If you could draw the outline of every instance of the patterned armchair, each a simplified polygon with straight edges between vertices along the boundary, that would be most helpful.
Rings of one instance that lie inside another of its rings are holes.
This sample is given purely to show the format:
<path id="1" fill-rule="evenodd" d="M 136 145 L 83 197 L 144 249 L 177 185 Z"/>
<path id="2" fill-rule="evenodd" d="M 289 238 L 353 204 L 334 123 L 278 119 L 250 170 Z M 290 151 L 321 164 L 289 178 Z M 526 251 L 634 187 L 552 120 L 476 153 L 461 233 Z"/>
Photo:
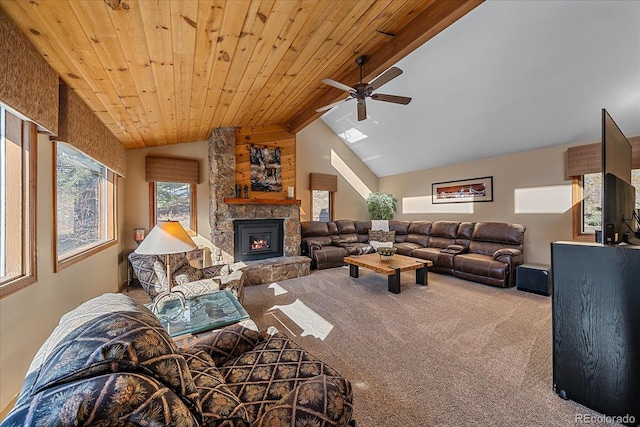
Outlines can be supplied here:
<path id="1" fill-rule="evenodd" d="M 248 427 L 306 425 L 321 427 L 338 426 L 356 426 L 352 416 L 352 391 L 350 383 L 333 369 L 304 350 L 280 333 L 256 332 L 255 323 L 233 325 L 197 336 L 188 348 L 180 348 L 145 306 L 122 294 L 106 294 L 86 302 L 61 318 L 60 323 L 35 356 L 15 405 L 0 426 L 135 426 L 140 425 L 171 426 L 209 426 Z"/>
<path id="2" fill-rule="evenodd" d="M 170 255 L 172 274 L 172 289 L 181 291 L 187 296 L 213 292 L 220 289 L 230 289 L 242 304 L 243 301 L 245 276 L 242 270 L 245 264 L 241 263 L 217 265 L 205 268 L 197 268 L 190 265 L 185 254 Z M 150 297 L 154 298 L 158 293 L 167 290 L 167 284 L 165 256 L 147 255 L 142 255 L 132 252 L 128 258 L 141 285 Z"/>

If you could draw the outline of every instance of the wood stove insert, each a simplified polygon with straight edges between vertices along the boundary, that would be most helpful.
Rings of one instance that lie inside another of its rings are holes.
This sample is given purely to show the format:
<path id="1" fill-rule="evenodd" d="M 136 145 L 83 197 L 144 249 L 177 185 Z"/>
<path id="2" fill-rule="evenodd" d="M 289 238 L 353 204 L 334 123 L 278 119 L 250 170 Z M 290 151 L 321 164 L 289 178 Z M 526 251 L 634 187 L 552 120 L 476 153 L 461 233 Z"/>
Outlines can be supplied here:
<path id="1" fill-rule="evenodd" d="M 234 259 L 236 262 L 241 261 L 249 261 L 284 256 L 284 238 L 283 219 L 256 219 L 254 220 L 234 220 Z"/>

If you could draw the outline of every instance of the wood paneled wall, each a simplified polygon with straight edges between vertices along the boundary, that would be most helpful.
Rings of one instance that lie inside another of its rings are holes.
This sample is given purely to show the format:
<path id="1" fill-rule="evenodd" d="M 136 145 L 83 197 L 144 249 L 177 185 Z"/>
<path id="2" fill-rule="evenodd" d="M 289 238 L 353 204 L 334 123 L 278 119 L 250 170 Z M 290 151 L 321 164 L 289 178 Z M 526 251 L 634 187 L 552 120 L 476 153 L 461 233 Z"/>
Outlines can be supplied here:
<path id="1" fill-rule="evenodd" d="M 241 186 L 247 185 L 249 189 L 249 197 L 261 199 L 286 199 L 288 187 L 296 185 L 296 138 L 294 134 L 290 133 L 287 127 L 283 125 L 269 125 L 267 126 L 237 127 L 235 132 L 236 142 L 235 152 L 236 156 L 236 167 L 235 182 Z M 263 192 L 251 191 L 250 168 L 250 145 L 281 149 L 281 156 L 282 192 Z"/>

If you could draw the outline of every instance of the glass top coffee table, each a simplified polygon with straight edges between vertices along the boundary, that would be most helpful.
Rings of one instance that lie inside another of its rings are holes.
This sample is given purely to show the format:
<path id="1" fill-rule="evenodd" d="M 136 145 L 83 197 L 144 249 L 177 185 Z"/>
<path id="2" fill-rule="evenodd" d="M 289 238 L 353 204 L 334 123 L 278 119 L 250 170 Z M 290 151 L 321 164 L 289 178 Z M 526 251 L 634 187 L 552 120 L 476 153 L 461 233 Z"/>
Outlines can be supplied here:
<path id="1" fill-rule="evenodd" d="M 171 337 L 175 337 L 218 328 L 250 318 L 248 314 L 231 291 L 225 289 L 216 292 L 185 298 L 185 304 L 186 308 L 183 312 L 179 299 L 167 299 L 159 309 L 156 315 Z M 151 308 L 152 304 L 147 304 L 147 308 Z"/>

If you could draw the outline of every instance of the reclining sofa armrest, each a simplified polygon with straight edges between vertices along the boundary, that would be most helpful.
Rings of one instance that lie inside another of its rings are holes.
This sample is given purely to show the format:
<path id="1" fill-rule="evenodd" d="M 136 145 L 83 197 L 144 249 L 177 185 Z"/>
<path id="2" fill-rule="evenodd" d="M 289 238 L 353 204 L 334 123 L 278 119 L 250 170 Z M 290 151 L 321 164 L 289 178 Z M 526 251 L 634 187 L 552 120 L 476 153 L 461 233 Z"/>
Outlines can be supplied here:
<path id="1" fill-rule="evenodd" d="M 508 277 L 507 281 L 508 286 L 513 286 L 515 279 L 515 268 L 519 265 L 523 264 L 524 262 L 523 254 L 521 250 L 508 248 L 498 249 L 493 255 L 493 258 L 498 261 L 504 262 L 508 264 Z"/>
<path id="2" fill-rule="evenodd" d="M 311 239 L 304 239 L 310 251 L 312 251 L 315 249 L 320 249 L 324 246 L 319 241 Z"/>
<path id="3" fill-rule="evenodd" d="M 521 257 L 523 252 L 517 249 L 506 248 L 502 248 L 494 252 L 493 257 L 493 259 L 498 260 L 501 258 L 506 258 L 504 257 L 513 258 Z"/>

